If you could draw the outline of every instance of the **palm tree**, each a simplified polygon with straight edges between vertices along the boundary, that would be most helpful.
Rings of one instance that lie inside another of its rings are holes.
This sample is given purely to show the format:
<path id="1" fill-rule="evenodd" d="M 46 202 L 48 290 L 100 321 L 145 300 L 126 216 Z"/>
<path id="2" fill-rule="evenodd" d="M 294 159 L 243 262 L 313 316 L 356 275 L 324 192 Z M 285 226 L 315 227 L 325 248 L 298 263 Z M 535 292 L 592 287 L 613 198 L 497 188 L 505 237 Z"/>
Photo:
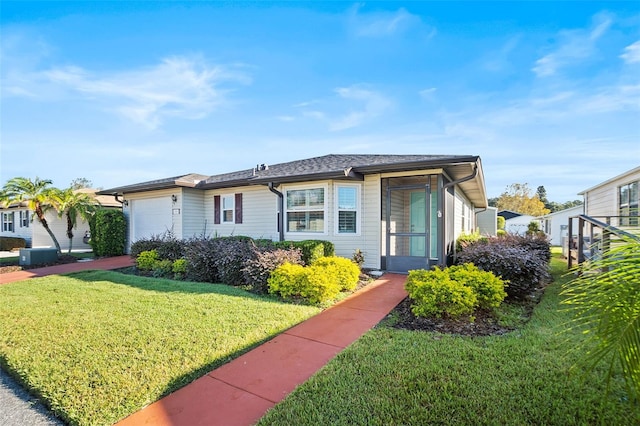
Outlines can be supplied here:
<path id="1" fill-rule="evenodd" d="M 621 368 L 631 400 L 640 401 L 640 239 L 621 237 L 624 243 L 603 253 L 601 257 L 581 264 L 577 269 L 579 276 L 565 285 L 562 294 L 569 297 L 561 303 L 570 305 L 575 314 L 574 322 L 585 328 L 586 341 L 582 348 L 584 355 L 581 361 L 590 370 L 603 360 L 607 363 L 610 381 L 616 363 Z"/>
<path id="2" fill-rule="evenodd" d="M 58 241 L 49 226 L 45 217 L 46 212 L 53 207 L 51 202 L 55 188 L 51 187 L 52 181 L 45 179 L 41 179 L 37 177 L 33 180 L 22 177 L 17 177 L 11 179 L 4 185 L 0 194 L 0 202 L 7 206 L 14 203 L 26 203 L 27 207 L 35 212 L 36 216 L 53 241 L 59 255 L 61 254 L 61 249 Z"/>
<path id="3" fill-rule="evenodd" d="M 79 190 L 75 190 L 71 187 L 64 190 L 55 190 L 51 201 L 58 212 L 59 217 L 65 216 L 67 224 L 66 234 L 69 239 L 69 244 L 68 253 L 71 253 L 74 235 L 73 230 L 76 226 L 79 217 L 88 222 L 90 218 L 96 210 L 96 201 L 90 193 Z"/>

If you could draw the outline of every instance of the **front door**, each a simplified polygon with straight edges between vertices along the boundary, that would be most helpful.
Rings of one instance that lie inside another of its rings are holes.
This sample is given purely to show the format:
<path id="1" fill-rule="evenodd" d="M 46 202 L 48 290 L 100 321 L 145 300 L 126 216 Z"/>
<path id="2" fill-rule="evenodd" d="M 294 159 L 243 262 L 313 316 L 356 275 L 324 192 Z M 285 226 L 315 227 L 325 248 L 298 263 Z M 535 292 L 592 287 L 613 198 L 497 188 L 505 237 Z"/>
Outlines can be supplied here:
<path id="1" fill-rule="evenodd" d="M 429 244 L 429 229 L 426 225 L 430 223 L 429 214 L 431 209 L 429 205 L 430 195 L 430 185 L 411 185 L 409 186 L 388 186 L 386 201 L 386 222 L 387 226 L 386 245 L 386 267 L 388 271 L 399 272 L 406 272 L 412 269 L 427 269 L 429 265 Z"/>

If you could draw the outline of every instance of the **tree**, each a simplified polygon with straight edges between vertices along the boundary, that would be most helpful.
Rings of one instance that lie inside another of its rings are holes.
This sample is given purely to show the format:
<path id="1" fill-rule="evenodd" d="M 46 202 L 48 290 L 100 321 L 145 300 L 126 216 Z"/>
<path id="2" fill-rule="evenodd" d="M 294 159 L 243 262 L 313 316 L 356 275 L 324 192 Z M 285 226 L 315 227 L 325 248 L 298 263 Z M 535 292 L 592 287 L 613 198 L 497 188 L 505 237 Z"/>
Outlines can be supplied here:
<path id="1" fill-rule="evenodd" d="M 539 194 L 531 195 L 531 191 L 527 184 L 514 183 L 508 186 L 505 192 L 502 193 L 498 199 L 496 206 L 499 210 L 508 210 L 524 214 L 535 216 L 541 216 L 550 213 L 550 210 L 546 208 L 544 204 L 540 199 L 538 195 Z"/>
<path id="2" fill-rule="evenodd" d="M 56 188 L 51 187 L 52 181 L 36 177 L 33 181 L 30 179 L 22 177 L 16 177 L 8 181 L 4 186 L 0 195 L 0 201 L 7 206 L 14 203 L 26 203 L 28 208 L 34 211 L 36 216 L 51 238 L 60 256 L 61 248 L 45 217 L 46 212 L 52 208 L 52 199 Z"/>
<path id="3" fill-rule="evenodd" d="M 608 383 L 614 373 L 614 365 L 618 364 L 621 368 L 632 401 L 640 402 L 640 240 L 629 237 L 621 237 L 623 244 L 603 252 L 602 256 L 583 263 L 577 267 L 578 277 L 565 285 L 561 294 L 568 297 L 561 303 L 569 305 L 574 314 L 574 321 L 577 326 L 584 327 L 586 339 L 583 346 L 578 348 L 583 355 L 578 365 L 586 365 L 587 371 L 591 371 L 602 361 L 608 363 Z"/>
<path id="4" fill-rule="evenodd" d="M 71 181 L 70 188 L 75 190 L 79 189 L 83 189 L 92 188 L 93 183 L 89 179 L 83 178 L 77 178 Z"/>
<path id="5" fill-rule="evenodd" d="M 59 218 L 65 216 L 67 224 L 66 234 L 69 239 L 69 244 L 68 253 L 71 253 L 74 235 L 73 230 L 77 225 L 78 216 L 88 222 L 96 210 L 96 202 L 92 195 L 86 192 L 75 190 L 71 187 L 64 190 L 53 190 L 52 203 L 58 213 Z"/>

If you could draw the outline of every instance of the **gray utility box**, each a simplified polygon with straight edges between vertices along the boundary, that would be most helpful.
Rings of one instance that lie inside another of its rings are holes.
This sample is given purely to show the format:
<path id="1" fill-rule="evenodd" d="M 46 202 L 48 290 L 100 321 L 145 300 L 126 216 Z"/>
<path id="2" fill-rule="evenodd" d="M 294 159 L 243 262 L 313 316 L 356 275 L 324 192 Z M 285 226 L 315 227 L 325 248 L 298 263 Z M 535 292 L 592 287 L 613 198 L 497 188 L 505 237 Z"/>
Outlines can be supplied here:
<path id="1" fill-rule="evenodd" d="M 51 263 L 57 262 L 58 258 L 57 250 L 54 248 L 30 248 L 28 249 L 20 249 L 19 254 L 19 265 L 23 266 L 40 264 Z"/>

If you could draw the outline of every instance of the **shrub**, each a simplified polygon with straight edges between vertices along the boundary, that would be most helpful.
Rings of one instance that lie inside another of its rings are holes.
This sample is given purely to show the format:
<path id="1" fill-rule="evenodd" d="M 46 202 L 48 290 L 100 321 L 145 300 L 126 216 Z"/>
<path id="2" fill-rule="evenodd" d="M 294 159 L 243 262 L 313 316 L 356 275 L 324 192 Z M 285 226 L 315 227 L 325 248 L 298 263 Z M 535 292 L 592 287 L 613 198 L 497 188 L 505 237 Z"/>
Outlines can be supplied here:
<path id="1" fill-rule="evenodd" d="M 26 248 L 26 241 L 24 238 L 12 237 L 8 237 L 2 236 L 0 239 L 0 251 L 10 251 L 16 249 L 22 248 Z"/>
<path id="2" fill-rule="evenodd" d="M 466 286 L 471 288 L 477 297 L 478 307 L 484 309 L 490 309 L 499 307 L 507 295 L 505 291 L 505 282 L 490 272 L 481 270 L 472 264 L 467 263 L 462 265 L 452 266 L 446 269 L 450 278 Z"/>
<path id="3" fill-rule="evenodd" d="M 181 259 L 177 259 L 173 262 L 172 267 L 172 272 L 177 275 L 182 276 L 186 273 L 187 263 L 186 259 L 182 258 Z"/>
<path id="4" fill-rule="evenodd" d="M 302 241 L 287 241 L 275 242 L 274 245 L 278 248 L 288 249 L 295 248 L 300 249 L 302 253 L 302 261 L 308 266 L 321 257 L 326 256 L 335 256 L 335 248 L 334 244 L 328 241 L 316 240 L 304 240 Z"/>
<path id="5" fill-rule="evenodd" d="M 153 277 L 171 277 L 173 274 L 172 270 L 173 266 L 173 262 L 168 259 L 163 259 L 155 262 L 153 269 Z"/>
<path id="6" fill-rule="evenodd" d="M 131 245 L 130 255 L 135 258 L 143 251 L 156 250 L 160 259 L 167 259 L 173 261 L 180 258 L 184 255 L 184 241 L 178 239 L 170 232 L 166 232 L 165 234 L 152 236 L 148 238 L 138 240 Z"/>
<path id="7" fill-rule="evenodd" d="M 355 263 L 361 268 L 364 263 L 365 259 L 364 254 L 360 249 L 356 249 L 352 257 L 353 262 Z"/>
<path id="8" fill-rule="evenodd" d="M 185 242 L 184 251 L 184 256 L 186 263 L 185 278 L 189 280 L 203 282 L 209 282 L 213 283 L 218 282 L 218 276 L 217 269 L 215 264 L 216 246 L 213 239 L 205 238 L 194 238 Z"/>
<path id="9" fill-rule="evenodd" d="M 544 254 L 539 250 L 532 249 L 530 245 L 537 246 L 538 242 L 525 241 L 524 237 L 516 237 L 508 236 L 490 240 L 485 243 L 480 243 L 471 245 L 458 254 L 457 263 L 472 263 L 482 270 L 491 272 L 502 279 L 509 282 L 506 292 L 509 298 L 522 299 L 534 293 L 535 289 L 549 280 L 548 263 Z"/>
<path id="10" fill-rule="evenodd" d="M 496 224 L 497 226 L 497 230 L 501 230 L 504 231 L 506 224 L 506 220 L 505 218 L 501 216 L 497 216 L 497 220 Z"/>
<path id="11" fill-rule="evenodd" d="M 488 239 L 488 237 L 480 235 L 480 232 L 475 232 L 471 233 L 463 233 L 457 238 L 456 243 L 456 251 L 459 252 L 463 250 L 467 247 L 478 242 L 486 242 Z"/>
<path id="12" fill-rule="evenodd" d="M 232 285 L 237 285 L 244 284 L 243 268 L 246 262 L 255 258 L 255 246 L 252 239 L 248 237 L 238 236 L 233 236 L 229 237 L 218 237 L 213 240 L 213 249 L 215 253 L 213 260 L 220 281 L 225 284 Z"/>
<path id="13" fill-rule="evenodd" d="M 109 209 L 98 209 L 89 222 L 91 235 L 90 243 L 96 256 L 116 256 L 124 254 L 125 250 L 126 232 L 126 220 L 124 214 L 121 210 Z"/>
<path id="14" fill-rule="evenodd" d="M 145 271 L 149 271 L 153 270 L 155 265 L 159 260 L 158 254 L 156 250 L 150 250 L 148 251 L 144 251 L 139 254 L 136 259 L 136 266 L 138 270 Z"/>
<path id="15" fill-rule="evenodd" d="M 260 293 L 266 293 L 268 290 L 268 279 L 271 273 L 278 267 L 287 262 L 293 264 L 302 265 L 302 252 L 298 249 L 274 249 L 276 250 L 264 251 L 255 250 L 255 258 L 247 260 L 242 270 L 245 283 L 251 285 L 253 291 Z"/>
<path id="16" fill-rule="evenodd" d="M 338 284 L 335 280 L 333 280 L 325 273 L 324 268 L 313 265 L 306 267 L 289 263 L 285 263 L 274 270 L 268 280 L 269 293 L 278 293 L 284 298 L 300 297 L 310 303 L 315 304 L 330 300 L 336 297 L 340 291 Z"/>
<path id="17" fill-rule="evenodd" d="M 477 304 L 477 297 L 472 289 L 460 282 L 454 281 L 446 270 L 437 269 L 429 270 L 414 270 L 410 271 L 405 287 L 412 301 L 412 311 L 414 315 L 423 317 L 432 316 L 440 317 L 446 315 L 453 317 L 473 313 Z"/>
<path id="18" fill-rule="evenodd" d="M 312 266 L 324 269 L 324 273 L 331 279 L 336 281 L 341 291 L 349 291 L 354 290 L 357 285 L 359 279 L 360 271 L 359 267 L 352 261 L 342 257 L 332 256 L 330 257 L 322 257 L 315 261 Z"/>

